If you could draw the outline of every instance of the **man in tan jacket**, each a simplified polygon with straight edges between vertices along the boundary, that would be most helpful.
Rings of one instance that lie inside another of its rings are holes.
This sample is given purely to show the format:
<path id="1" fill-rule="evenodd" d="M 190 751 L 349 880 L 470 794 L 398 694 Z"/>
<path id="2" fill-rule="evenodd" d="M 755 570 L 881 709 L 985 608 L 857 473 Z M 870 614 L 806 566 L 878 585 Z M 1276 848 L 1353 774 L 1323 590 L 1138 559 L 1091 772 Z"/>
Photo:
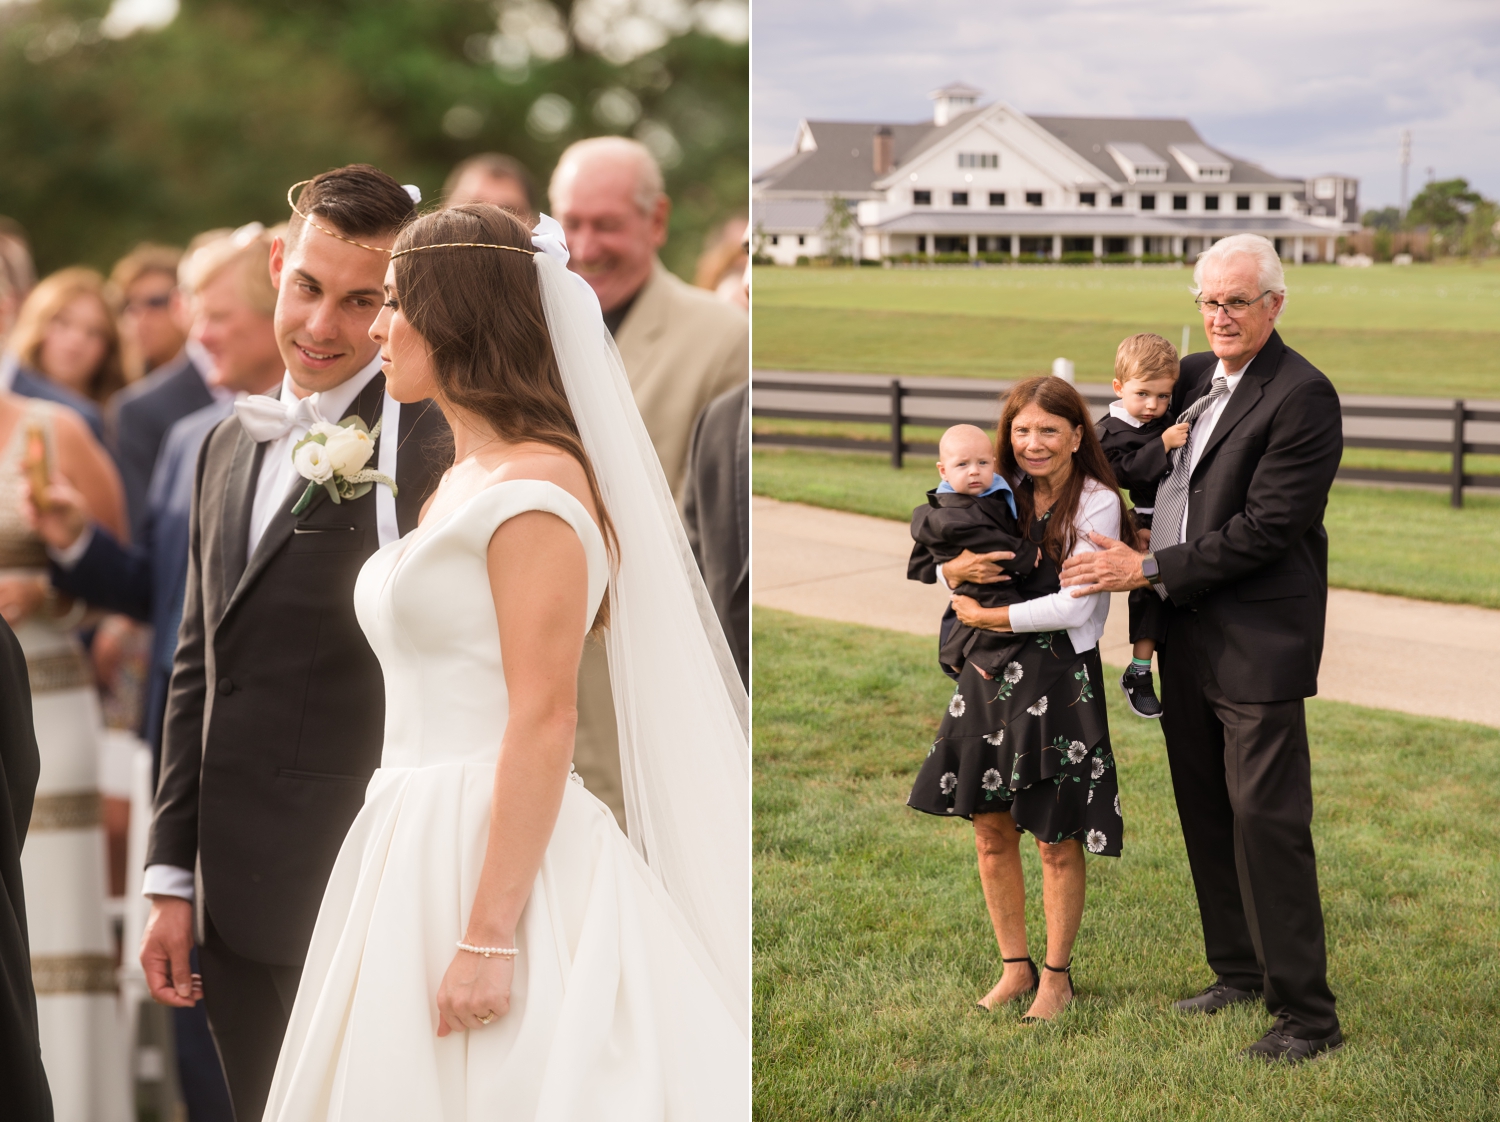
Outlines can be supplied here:
<path id="1" fill-rule="evenodd" d="M 681 500 L 690 438 L 697 415 L 709 401 L 749 379 L 749 327 L 747 317 L 738 309 L 678 279 L 661 265 L 656 252 L 665 243 L 671 204 L 663 189 L 662 173 L 649 150 L 636 141 L 621 137 L 599 137 L 575 143 L 562 154 L 548 189 L 553 214 L 564 228 L 571 256 L 570 267 L 592 286 L 621 354 L 637 405 L 675 497 Z M 575 765 L 590 789 L 625 820 L 614 716 L 603 646 L 589 644 L 580 669 Z"/>

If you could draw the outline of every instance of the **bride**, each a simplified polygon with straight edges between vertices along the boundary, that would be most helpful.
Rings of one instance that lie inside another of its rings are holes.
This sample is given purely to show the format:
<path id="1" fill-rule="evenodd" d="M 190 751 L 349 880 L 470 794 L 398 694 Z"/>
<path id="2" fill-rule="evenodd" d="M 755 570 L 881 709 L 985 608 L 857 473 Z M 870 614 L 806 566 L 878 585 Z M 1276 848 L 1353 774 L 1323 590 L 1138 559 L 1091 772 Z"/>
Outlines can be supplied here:
<path id="1" fill-rule="evenodd" d="M 416 530 L 370 558 L 355 588 L 357 615 L 385 673 L 386 702 L 384 755 L 329 880 L 273 1084 L 265 1119 L 717 1120 L 749 1118 L 749 802 L 745 696 L 591 289 L 569 271 L 560 227 L 544 216 L 535 236 L 500 208 L 475 203 L 423 216 L 399 236 L 386 280 L 387 304 L 374 325 L 391 396 L 404 403 L 435 399 L 454 432 L 455 458 Z M 571 770 L 577 669 L 584 642 L 605 641 L 616 698 L 630 840 Z"/>

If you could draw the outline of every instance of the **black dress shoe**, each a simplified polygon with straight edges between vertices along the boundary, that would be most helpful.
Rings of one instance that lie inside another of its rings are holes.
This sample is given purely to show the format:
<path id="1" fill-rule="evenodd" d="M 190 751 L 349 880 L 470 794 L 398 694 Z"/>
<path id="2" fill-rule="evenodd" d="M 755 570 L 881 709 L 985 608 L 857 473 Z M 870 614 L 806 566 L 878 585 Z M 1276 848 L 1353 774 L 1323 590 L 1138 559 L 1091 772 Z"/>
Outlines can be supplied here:
<path id="1" fill-rule="evenodd" d="M 1162 707 L 1155 694 L 1152 674 L 1150 670 L 1132 665 L 1123 673 L 1120 683 L 1130 709 L 1138 716 L 1149 719 L 1159 719 L 1162 715 Z"/>
<path id="2" fill-rule="evenodd" d="M 1273 1026 L 1259 1041 L 1242 1050 L 1242 1055 L 1272 1063 L 1296 1064 L 1338 1051 L 1345 1045 L 1340 1031 L 1336 1030 L 1329 1036 L 1311 1039 L 1291 1036 Z"/>
<path id="3" fill-rule="evenodd" d="M 1183 1013 L 1199 1013 L 1210 1015 L 1234 1005 L 1259 1001 L 1262 995 L 1259 990 L 1243 990 L 1217 981 L 1193 997 L 1179 1000 L 1173 1003 L 1173 1009 Z"/>

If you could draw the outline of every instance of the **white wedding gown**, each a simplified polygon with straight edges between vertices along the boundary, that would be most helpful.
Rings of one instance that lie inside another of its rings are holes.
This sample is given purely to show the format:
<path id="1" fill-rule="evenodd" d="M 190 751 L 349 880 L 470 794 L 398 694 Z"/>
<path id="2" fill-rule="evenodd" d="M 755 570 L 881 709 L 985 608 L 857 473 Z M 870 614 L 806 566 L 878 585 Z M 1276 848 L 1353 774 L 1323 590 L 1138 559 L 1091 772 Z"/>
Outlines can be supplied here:
<path id="1" fill-rule="evenodd" d="M 567 782 L 558 819 L 519 928 L 510 1013 L 483 1029 L 438 1038 L 437 990 L 465 928 L 485 854 L 496 760 L 507 720 L 508 701 L 486 558 L 491 535 L 504 520 L 531 509 L 551 512 L 575 528 L 588 561 L 588 618 L 593 619 L 606 587 L 608 559 L 600 533 L 578 500 L 551 483 L 517 479 L 494 485 L 440 519 L 371 556 L 359 578 L 354 599 L 361 624 L 383 667 L 387 697 L 384 754 L 334 867 L 317 922 L 265 1115 L 268 1120 L 463 1122 L 746 1119 L 749 1115 L 749 1044 L 706 953 L 604 806 L 578 782 Z"/>

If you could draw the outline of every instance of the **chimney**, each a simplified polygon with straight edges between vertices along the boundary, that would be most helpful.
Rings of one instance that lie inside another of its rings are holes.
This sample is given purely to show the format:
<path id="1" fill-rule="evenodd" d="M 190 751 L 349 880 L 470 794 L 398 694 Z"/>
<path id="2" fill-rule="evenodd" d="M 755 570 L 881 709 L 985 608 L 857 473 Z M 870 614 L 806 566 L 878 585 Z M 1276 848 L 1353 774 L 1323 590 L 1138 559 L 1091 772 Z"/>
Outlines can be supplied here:
<path id="1" fill-rule="evenodd" d="M 886 175 L 891 171 L 894 165 L 893 154 L 893 133 L 889 126 L 880 126 L 874 131 L 873 148 L 873 171 L 877 177 Z"/>

